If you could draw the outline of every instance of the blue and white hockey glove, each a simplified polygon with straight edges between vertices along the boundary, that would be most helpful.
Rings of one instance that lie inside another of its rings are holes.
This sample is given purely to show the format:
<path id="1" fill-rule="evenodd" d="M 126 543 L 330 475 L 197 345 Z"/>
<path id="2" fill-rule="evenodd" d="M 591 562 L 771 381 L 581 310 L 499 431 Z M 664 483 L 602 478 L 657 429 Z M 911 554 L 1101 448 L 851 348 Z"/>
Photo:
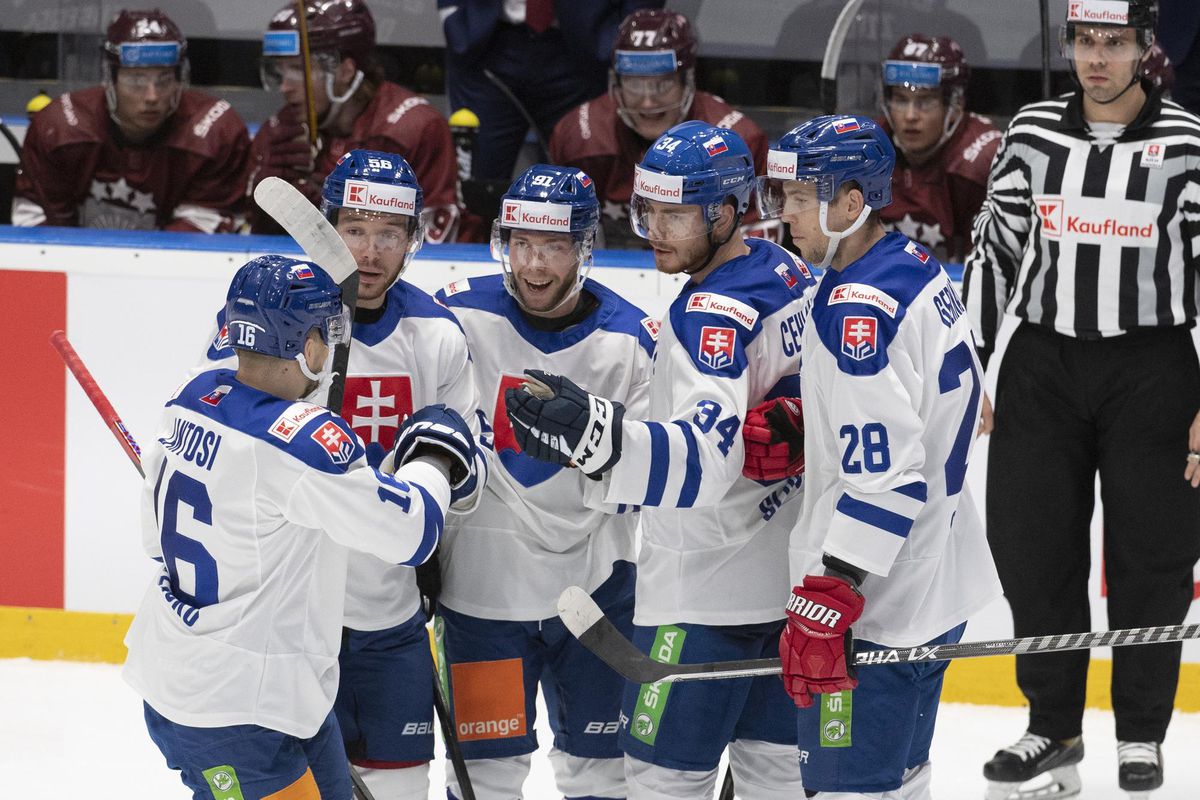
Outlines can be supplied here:
<path id="1" fill-rule="evenodd" d="M 569 379 L 537 370 L 525 370 L 528 379 L 521 389 L 509 388 L 505 393 L 506 410 L 517 442 L 523 451 L 540 460 L 578 468 L 589 476 L 597 477 L 616 464 L 621 455 L 624 406 L 620 403 L 590 394 Z"/>
<path id="2" fill-rule="evenodd" d="M 417 457 L 433 453 L 447 457 L 451 460 L 450 480 L 452 505 L 474 493 L 478 479 L 475 468 L 475 447 L 471 430 L 461 416 L 454 410 L 442 404 L 433 404 L 424 407 L 405 419 L 397 431 L 393 451 L 384 464 L 397 469 Z"/>

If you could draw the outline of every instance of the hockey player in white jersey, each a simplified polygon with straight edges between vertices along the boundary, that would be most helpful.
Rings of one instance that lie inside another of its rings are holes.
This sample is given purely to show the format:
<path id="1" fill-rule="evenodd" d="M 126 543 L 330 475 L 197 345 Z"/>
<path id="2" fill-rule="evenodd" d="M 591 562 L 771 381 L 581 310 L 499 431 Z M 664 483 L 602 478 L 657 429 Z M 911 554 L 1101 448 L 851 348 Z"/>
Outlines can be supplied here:
<path id="1" fill-rule="evenodd" d="M 227 328 L 237 354 L 237 370 L 213 369 L 188 380 L 167 403 L 157 439 L 146 453 L 142 512 L 145 549 L 163 568 L 148 590 L 125 640 L 130 652 L 122 675 L 144 699 L 149 734 L 197 798 L 350 798 L 350 780 L 333 705 L 336 690 L 348 553 L 355 549 L 392 563 L 419 564 L 433 552 L 443 527 L 445 510 L 474 483 L 475 450 L 470 429 L 455 412 L 436 406 L 398 432 L 394 476 L 369 466 L 362 441 L 342 418 L 302 399 L 319 385 L 329 349 L 343 338 L 347 328 L 337 284 L 317 265 L 280 256 L 263 256 L 246 263 L 233 278 L 226 308 Z"/>
<path id="2" fill-rule="evenodd" d="M 591 502 L 641 504 L 643 529 L 638 564 L 634 644 L 659 659 L 679 663 L 773 656 L 785 618 L 778 599 L 788 589 L 787 538 L 799 513 L 799 479 L 762 484 L 742 477 L 743 445 L 740 428 L 747 411 L 768 397 L 797 394 L 804 291 L 814 282 L 807 265 L 768 240 L 742 238 L 738 223 L 748 207 L 754 181 L 753 159 L 736 132 L 693 121 L 672 127 L 651 146 L 636 169 L 631 217 L 635 232 L 651 242 L 658 271 L 688 278 L 661 325 L 647 415 L 623 405 L 581 371 L 564 377 L 534 373 L 533 391 L 510 389 L 505 400 L 519 442 L 527 452 L 554 463 L 572 464 L 592 479 L 587 485 Z M 779 680 L 770 678 L 627 686 L 622 709 L 621 739 L 630 798 L 711 797 L 721 752 L 728 746 L 739 796 L 748 800 L 778 800 L 803 796 L 796 754 L 796 713 Z"/>
<path id="3" fill-rule="evenodd" d="M 769 153 L 767 176 L 760 181 L 759 202 L 765 218 L 782 217 L 800 253 L 825 268 L 803 330 L 804 365 L 801 374 L 805 492 L 802 516 L 792 535 L 790 551 L 794 587 L 786 605 L 788 624 L 779 643 L 786 688 L 799 707 L 798 732 L 805 788 L 824 798 L 929 798 L 929 750 L 946 663 L 871 666 L 856 673 L 847 663 L 853 624 L 859 649 L 957 642 L 969 616 L 1001 593 L 977 510 L 964 481 L 981 407 L 982 373 L 963 306 L 945 271 L 926 249 L 897 233 L 884 233 L 877 211 L 889 203 L 895 152 L 885 132 L 865 117 L 829 116 L 812 119 L 784 135 Z M 764 430 L 747 431 L 748 465 L 763 454 Z"/>
<path id="4" fill-rule="evenodd" d="M 398 426 L 408 416 L 430 404 L 444 404 L 464 417 L 477 437 L 481 432 L 481 418 L 465 335 L 452 314 L 401 276 L 422 243 L 423 192 L 410 166 L 400 155 L 357 149 L 343 155 L 324 183 L 321 208 L 347 245 L 358 263 L 359 286 L 341 414 L 365 443 L 367 462 L 377 467 L 392 448 Z M 426 579 L 419 593 L 414 569 L 359 553 L 350 554 L 339 691 L 335 707 L 350 759 L 378 800 L 417 800 L 428 795 L 428 763 L 434 756 L 433 665 L 420 595 L 436 600 L 437 552 L 418 572 Z M 483 455 L 477 451 L 477 482 L 451 510 L 457 512 L 472 509 L 488 471 Z M 217 362 L 232 355 L 226 335 L 218 335 L 207 355 Z"/>
<path id="5" fill-rule="evenodd" d="M 639 413 L 645 412 L 657 321 L 588 276 L 600 209 L 590 177 L 574 168 L 535 164 L 517 178 L 505 196 L 492 235 L 493 255 L 501 262 L 503 274 L 455 281 L 437 294 L 465 327 L 481 395 L 495 425 L 495 461 L 478 509 L 471 516 L 449 520 L 444 545 L 439 643 L 448 672 L 459 738 L 478 800 L 508 800 L 519 797 L 537 744 L 534 728 L 536 695 L 540 682 L 554 735 L 550 757 L 559 790 L 566 798 L 622 798 L 627 797 L 617 731 L 623 681 L 573 638 L 556 615 L 556 599 L 570 585 L 584 586 L 627 635 L 632 629 L 635 517 L 631 503 L 593 511 L 584 504 L 584 487 L 592 482 L 580 471 L 538 461 L 521 451 L 504 411 L 505 390 L 522 384 L 526 367 L 575 374 Z M 463 797 L 455 776 L 447 772 L 450 797 Z"/>

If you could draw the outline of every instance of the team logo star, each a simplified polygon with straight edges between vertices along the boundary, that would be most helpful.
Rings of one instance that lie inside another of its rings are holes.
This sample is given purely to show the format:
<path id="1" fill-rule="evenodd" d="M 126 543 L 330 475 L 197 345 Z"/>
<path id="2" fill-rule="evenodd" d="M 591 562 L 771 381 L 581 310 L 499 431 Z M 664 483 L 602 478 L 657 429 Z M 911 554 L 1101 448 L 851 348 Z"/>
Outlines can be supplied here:
<path id="1" fill-rule="evenodd" d="M 154 202 L 152 194 L 131 188 L 132 198 L 129 202 L 132 207 L 144 214 L 150 214 L 155 210 L 156 206 Z"/>
<path id="2" fill-rule="evenodd" d="M 931 250 L 936 248 L 946 240 L 941 231 L 939 223 L 930 224 L 919 222 L 906 213 L 902 219 L 893 223 L 893 228 L 909 238 L 926 246 Z"/>

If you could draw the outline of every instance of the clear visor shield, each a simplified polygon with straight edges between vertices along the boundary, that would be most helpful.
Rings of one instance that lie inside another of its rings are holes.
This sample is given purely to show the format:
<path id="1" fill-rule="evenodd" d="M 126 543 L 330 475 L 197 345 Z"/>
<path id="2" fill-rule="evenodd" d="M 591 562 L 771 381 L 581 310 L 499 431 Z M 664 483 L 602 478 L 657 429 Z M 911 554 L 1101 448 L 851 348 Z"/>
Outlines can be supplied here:
<path id="1" fill-rule="evenodd" d="M 832 178 L 822 177 L 802 176 L 798 178 L 782 178 L 769 176 L 757 177 L 755 195 L 760 218 L 765 219 L 777 219 L 784 215 L 802 212 L 808 208 L 816 208 L 821 199 L 830 200 L 833 195 L 833 185 Z"/>
<path id="2" fill-rule="evenodd" d="M 614 71 L 610 73 L 610 91 L 621 111 L 643 114 L 657 114 L 672 111 L 679 111 L 689 106 L 694 95 L 694 78 L 690 70 L 682 74 L 675 72 L 663 75 L 629 75 Z"/>
<path id="3" fill-rule="evenodd" d="M 630 210 L 630 221 L 633 232 L 641 238 L 656 241 L 678 241 L 696 238 L 706 237 L 710 230 L 711 224 L 705 213 L 705 209 L 698 205 L 672 203 L 654 200 L 635 193 L 631 199 Z"/>
<path id="4" fill-rule="evenodd" d="M 422 246 L 425 212 L 419 220 L 411 216 L 371 211 L 337 209 L 335 226 L 340 236 L 350 250 L 356 254 L 365 250 L 374 250 L 382 254 L 402 253 L 407 257 L 414 256 Z"/>
<path id="5" fill-rule="evenodd" d="M 553 270 L 567 269 L 579 264 L 583 273 L 590 266 L 591 250 L 590 237 L 572 234 L 530 235 L 526 231 L 502 226 L 499 220 L 495 220 L 492 227 L 490 245 L 493 259 L 500 262 L 506 275 L 511 277 L 514 261 L 519 268 L 542 264 Z"/>
<path id="6" fill-rule="evenodd" d="M 260 80 L 264 89 L 273 92 L 280 91 L 285 82 L 302 85 L 304 80 L 303 61 L 298 57 L 264 56 L 260 61 Z M 337 66 L 336 56 L 328 53 L 316 53 L 311 56 L 315 84 L 318 71 L 330 76 Z"/>
<path id="7" fill-rule="evenodd" d="M 1140 61 L 1144 50 L 1138 30 L 1133 28 L 1105 26 L 1090 26 L 1074 23 L 1069 23 L 1060 27 L 1059 34 L 1060 51 L 1063 57 L 1073 62 L 1112 64 L 1126 62 L 1135 63 Z"/>

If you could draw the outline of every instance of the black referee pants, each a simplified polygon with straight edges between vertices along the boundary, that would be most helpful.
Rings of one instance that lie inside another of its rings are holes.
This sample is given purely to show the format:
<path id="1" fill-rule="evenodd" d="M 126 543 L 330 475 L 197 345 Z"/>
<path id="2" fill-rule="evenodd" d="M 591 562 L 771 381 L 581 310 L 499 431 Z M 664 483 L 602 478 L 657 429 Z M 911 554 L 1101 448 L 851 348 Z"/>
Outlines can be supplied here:
<path id="1" fill-rule="evenodd" d="M 1104 564 L 1110 629 L 1182 623 L 1192 598 L 1194 563 L 1200 555 L 1200 492 L 1184 481 L 1189 427 L 1200 406 L 1200 370 L 1189 330 L 1176 328 L 1098 341 L 1076 339 L 1024 322 L 1012 337 L 999 371 L 994 432 L 989 445 L 987 511 L 988 539 L 1013 616 L 1016 637 L 1089 631 L 1091 627 L 1087 588 L 1090 569 L 1090 521 L 1093 516 L 1095 476 L 1099 471 L 1104 519 Z M 1118 740 L 1162 742 L 1172 713 L 1179 672 L 1180 643 L 1113 648 L 1112 700 Z M 1057 740 L 1081 734 L 1089 653 L 1083 651 L 1017 656 L 1017 682 L 1030 704 L 1030 731 Z"/>

